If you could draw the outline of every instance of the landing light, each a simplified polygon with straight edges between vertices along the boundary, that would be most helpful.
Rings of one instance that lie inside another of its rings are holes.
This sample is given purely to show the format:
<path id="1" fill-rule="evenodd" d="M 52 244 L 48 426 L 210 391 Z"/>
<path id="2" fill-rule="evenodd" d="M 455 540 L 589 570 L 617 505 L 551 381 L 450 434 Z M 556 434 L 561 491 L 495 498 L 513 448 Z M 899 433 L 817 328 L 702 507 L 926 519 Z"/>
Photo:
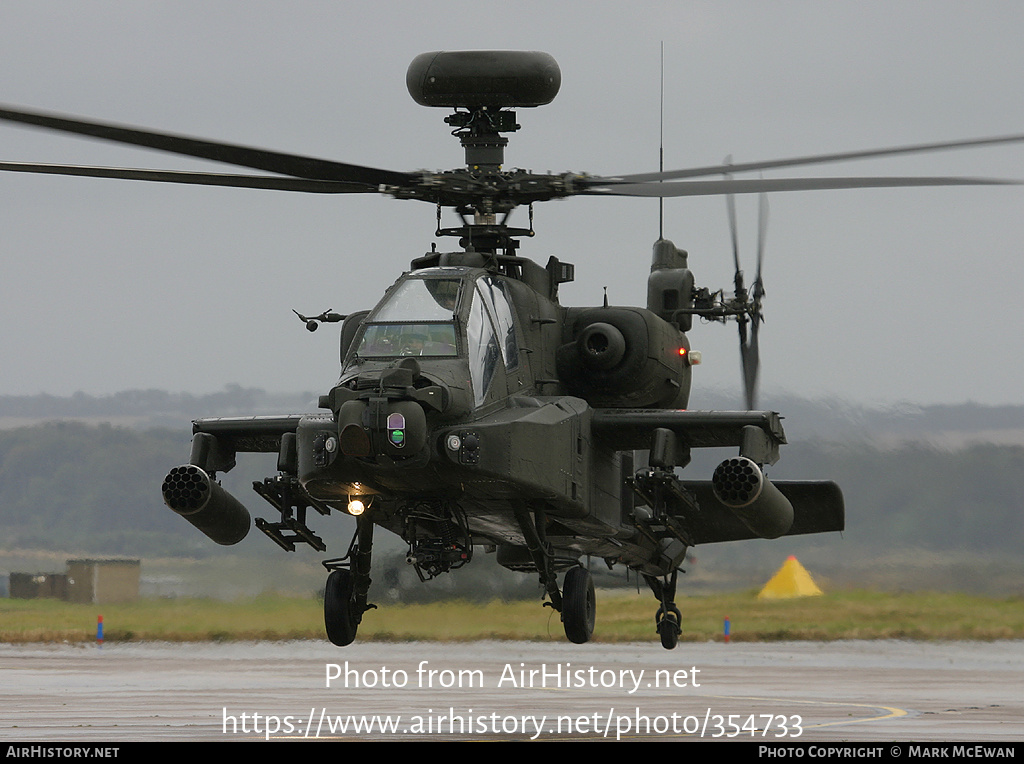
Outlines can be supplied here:
<path id="1" fill-rule="evenodd" d="M 365 504 L 359 499 L 351 499 L 347 506 L 347 511 L 353 516 L 360 516 L 365 510 Z"/>

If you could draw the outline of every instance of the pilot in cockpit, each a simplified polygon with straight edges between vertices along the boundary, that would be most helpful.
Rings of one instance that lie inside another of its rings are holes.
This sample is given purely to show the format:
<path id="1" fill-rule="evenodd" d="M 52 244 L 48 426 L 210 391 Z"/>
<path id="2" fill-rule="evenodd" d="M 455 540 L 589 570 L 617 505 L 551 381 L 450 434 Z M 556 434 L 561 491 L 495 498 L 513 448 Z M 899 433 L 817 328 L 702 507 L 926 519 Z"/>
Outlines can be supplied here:
<path id="1" fill-rule="evenodd" d="M 418 356 L 423 354 L 423 350 L 427 339 L 427 335 L 421 331 L 425 327 L 417 327 L 412 331 L 403 334 L 400 343 L 400 349 L 399 354 L 402 356 Z"/>

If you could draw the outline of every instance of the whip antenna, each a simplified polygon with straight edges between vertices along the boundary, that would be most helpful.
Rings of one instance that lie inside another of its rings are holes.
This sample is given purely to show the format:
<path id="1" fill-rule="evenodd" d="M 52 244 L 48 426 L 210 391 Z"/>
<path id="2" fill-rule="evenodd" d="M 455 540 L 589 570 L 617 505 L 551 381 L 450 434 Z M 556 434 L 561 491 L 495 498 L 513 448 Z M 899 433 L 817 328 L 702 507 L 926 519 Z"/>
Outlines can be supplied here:
<path id="1" fill-rule="evenodd" d="M 664 61 L 664 41 L 661 41 L 660 79 L 660 107 L 659 120 L 660 124 L 659 151 L 659 173 L 664 172 Z M 659 197 L 659 240 L 664 238 L 663 223 L 664 197 Z"/>

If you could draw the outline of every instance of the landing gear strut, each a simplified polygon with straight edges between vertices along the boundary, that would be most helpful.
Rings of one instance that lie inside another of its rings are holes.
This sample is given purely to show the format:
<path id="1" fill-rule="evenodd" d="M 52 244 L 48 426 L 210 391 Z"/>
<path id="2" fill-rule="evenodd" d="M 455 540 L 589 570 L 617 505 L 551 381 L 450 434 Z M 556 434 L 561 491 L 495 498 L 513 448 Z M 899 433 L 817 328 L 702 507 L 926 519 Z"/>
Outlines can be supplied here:
<path id="1" fill-rule="evenodd" d="M 373 527 L 372 521 L 364 514 L 357 518 L 357 528 L 346 557 L 324 561 L 323 565 L 330 571 L 325 588 L 324 607 L 325 626 L 329 640 L 339 647 L 350 645 L 355 639 L 363 614 L 377 605 L 367 603 L 367 594 L 371 582 L 370 573 Z"/>
<path id="2" fill-rule="evenodd" d="M 644 575 L 645 580 L 661 603 L 655 616 L 656 628 L 660 638 L 662 646 L 666 649 L 674 649 L 678 642 L 678 638 L 681 632 L 681 614 L 674 602 L 678 571 L 674 569 L 670 576 L 666 576 L 661 579 L 654 576 Z"/>
<path id="3" fill-rule="evenodd" d="M 588 570 L 577 563 L 568 569 L 564 578 L 562 590 L 557 586 L 555 553 L 547 541 L 545 532 L 546 518 L 543 509 L 535 506 L 531 512 L 525 501 L 514 505 L 514 511 L 535 568 L 550 600 L 544 603 L 560 613 L 566 636 L 573 643 L 580 644 L 588 642 L 593 634 L 596 616 L 596 600 L 592 576 Z"/>

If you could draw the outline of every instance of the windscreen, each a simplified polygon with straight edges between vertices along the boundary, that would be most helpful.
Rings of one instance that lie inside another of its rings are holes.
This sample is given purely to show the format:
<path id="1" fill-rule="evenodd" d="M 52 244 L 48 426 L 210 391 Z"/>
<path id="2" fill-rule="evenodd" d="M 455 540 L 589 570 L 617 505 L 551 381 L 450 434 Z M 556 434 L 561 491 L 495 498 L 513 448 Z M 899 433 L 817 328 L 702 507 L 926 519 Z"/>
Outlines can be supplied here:
<path id="1" fill-rule="evenodd" d="M 458 354 L 457 332 L 454 319 L 461 288 L 461 281 L 457 279 L 434 278 L 430 279 L 409 279 L 397 286 L 378 308 L 366 325 L 355 353 L 361 357 L 442 356 L 454 356 Z"/>

